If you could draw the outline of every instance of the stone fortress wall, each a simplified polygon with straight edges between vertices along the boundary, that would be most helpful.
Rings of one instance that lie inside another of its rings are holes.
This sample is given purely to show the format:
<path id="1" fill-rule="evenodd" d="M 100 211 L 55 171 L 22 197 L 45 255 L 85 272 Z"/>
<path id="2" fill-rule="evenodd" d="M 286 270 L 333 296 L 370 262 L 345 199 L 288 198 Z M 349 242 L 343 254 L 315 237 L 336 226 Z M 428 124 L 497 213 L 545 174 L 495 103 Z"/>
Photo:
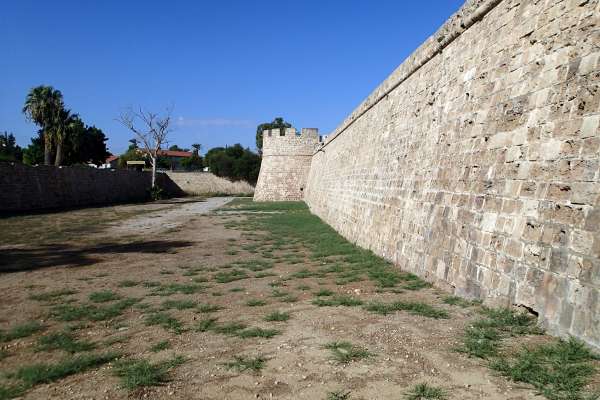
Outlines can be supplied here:
<path id="1" fill-rule="evenodd" d="M 263 131 L 263 150 L 261 167 L 254 195 L 254 201 L 283 201 L 302 200 L 312 156 L 319 144 L 318 130 L 313 128 L 303 128 L 299 134 L 294 127 L 283 130 L 276 129 Z"/>
<path id="2" fill-rule="evenodd" d="M 426 279 L 466 297 L 479 298 L 492 305 L 523 305 L 539 315 L 541 323 L 553 334 L 574 335 L 600 348 L 600 6 L 597 0 L 470 0 L 384 81 L 330 136 L 312 158 L 303 197 L 310 209 L 349 240 Z M 281 185 L 271 187 L 269 199 L 277 199 Z"/>

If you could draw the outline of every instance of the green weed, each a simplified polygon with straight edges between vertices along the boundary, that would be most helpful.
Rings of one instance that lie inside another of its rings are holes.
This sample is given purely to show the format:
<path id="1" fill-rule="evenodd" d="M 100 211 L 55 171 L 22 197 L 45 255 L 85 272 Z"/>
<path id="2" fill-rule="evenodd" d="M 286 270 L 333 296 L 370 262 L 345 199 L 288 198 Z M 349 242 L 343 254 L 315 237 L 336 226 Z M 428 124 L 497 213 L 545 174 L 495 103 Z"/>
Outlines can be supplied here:
<path id="1" fill-rule="evenodd" d="M 323 346 L 331 351 L 334 359 L 339 363 L 345 364 L 354 361 L 371 357 L 374 355 L 364 348 L 363 348 L 346 341 L 336 341 Z"/>
<path id="2" fill-rule="evenodd" d="M 228 362 L 224 364 L 228 369 L 234 369 L 240 372 L 249 371 L 256 373 L 263 369 L 267 360 L 261 356 L 250 358 L 252 357 L 240 356 L 235 356 L 233 361 Z"/>
<path id="3" fill-rule="evenodd" d="M 90 294 L 88 298 L 91 302 L 98 303 L 102 303 L 116 300 L 120 299 L 120 296 L 114 292 L 109 290 L 105 290 L 105 291 L 94 292 Z"/>
<path id="4" fill-rule="evenodd" d="M 181 356 L 177 356 L 170 360 L 158 363 L 152 363 L 147 360 L 125 360 L 116 362 L 113 370 L 115 375 L 121 378 L 122 386 L 130 390 L 135 389 L 140 387 L 157 386 L 161 385 L 169 381 L 169 372 L 174 368 L 184 363 L 185 359 Z"/>
<path id="5" fill-rule="evenodd" d="M 275 311 L 265 316 L 265 321 L 287 321 L 290 317 L 290 313 L 286 312 Z"/>
<path id="6" fill-rule="evenodd" d="M 70 333 L 64 332 L 59 332 L 46 335 L 39 338 L 37 348 L 36 346 L 36 351 L 41 351 L 62 350 L 71 353 L 81 352 L 93 350 L 96 347 L 94 343 L 86 341 L 80 341 L 74 338 Z"/>
<path id="7" fill-rule="evenodd" d="M 365 309 L 372 312 L 383 315 L 387 315 L 399 311 L 406 311 L 414 315 L 418 315 L 438 319 L 442 319 L 449 318 L 449 314 L 445 310 L 439 309 L 425 303 L 408 301 L 395 301 L 397 302 L 390 303 L 372 302 L 365 306 Z"/>
<path id="8" fill-rule="evenodd" d="M 426 383 L 422 383 L 414 386 L 406 395 L 406 400 L 443 400 L 447 398 L 445 391 L 441 388 L 430 385 Z"/>
<path id="9" fill-rule="evenodd" d="M 32 335 L 44 329 L 43 325 L 36 321 L 32 321 L 21 324 L 16 325 L 12 327 L 7 331 L 0 331 L 0 342 L 8 342 L 13 340 L 27 337 Z"/>
<path id="10" fill-rule="evenodd" d="M 159 352 L 163 350 L 168 349 L 171 347 L 170 343 L 168 340 L 164 340 L 155 344 L 150 347 L 150 351 L 155 352 Z"/>

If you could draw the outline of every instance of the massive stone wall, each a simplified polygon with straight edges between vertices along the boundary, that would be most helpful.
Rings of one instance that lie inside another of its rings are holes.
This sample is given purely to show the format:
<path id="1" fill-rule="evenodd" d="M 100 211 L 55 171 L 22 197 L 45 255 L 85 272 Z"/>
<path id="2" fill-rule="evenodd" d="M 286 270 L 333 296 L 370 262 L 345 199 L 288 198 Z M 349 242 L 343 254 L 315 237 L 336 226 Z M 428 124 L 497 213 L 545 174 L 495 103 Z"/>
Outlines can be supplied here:
<path id="1" fill-rule="evenodd" d="M 254 195 L 254 201 L 271 201 L 302 200 L 312 156 L 318 145 L 319 141 L 318 130 L 311 128 L 303 128 L 300 134 L 292 127 L 281 131 L 277 129 L 263 131 L 263 151 L 260 171 Z"/>
<path id="2" fill-rule="evenodd" d="M 332 133 L 322 150 L 314 153 L 304 197 L 311 210 L 352 241 L 431 281 L 453 288 L 460 295 L 480 298 L 497 305 L 521 304 L 538 313 L 542 322 L 552 333 L 574 335 L 600 347 L 600 7 L 597 0 L 471 0 L 411 56 Z"/>
<path id="3" fill-rule="evenodd" d="M 213 195 L 217 194 L 221 195 L 225 194 L 232 195 L 252 195 L 254 192 L 254 187 L 245 181 L 237 181 L 233 182 L 227 179 L 219 177 L 211 173 L 205 172 L 166 172 L 166 174 L 177 187 L 181 191 L 188 195 Z"/>

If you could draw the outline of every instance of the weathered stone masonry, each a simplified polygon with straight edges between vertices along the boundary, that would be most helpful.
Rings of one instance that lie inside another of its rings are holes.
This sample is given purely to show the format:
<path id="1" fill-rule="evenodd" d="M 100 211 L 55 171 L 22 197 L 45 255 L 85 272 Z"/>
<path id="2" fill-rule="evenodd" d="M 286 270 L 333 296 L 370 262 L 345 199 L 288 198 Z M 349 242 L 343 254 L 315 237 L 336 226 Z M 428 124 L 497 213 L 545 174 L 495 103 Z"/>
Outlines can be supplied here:
<path id="1" fill-rule="evenodd" d="M 496 0 L 492 1 L 470 1 L 417 50 L 332 133 L 322 149 L 313 155 L 304 198 L 312 211 L 352 241 L 425 278 L 454 289 L 460 295 L 485 299 L 487 303 L 523 305 L 538 313 L 541 321 L 553 334 L 572 334 L 600 348 L 600 6 L 597 0 Z"/>
<path id="2" fill-rule="evenodd" d="M 281 131 L 277 129 L 263 131 L 263 150 L 261 168 L 254 195 L 254 201 L 281 201 L 302 200 L 312 156 L 318 145 L 319 141 L 318 130 L 311 128 L 302 128 L 300 135 L 293 127 Z"/>

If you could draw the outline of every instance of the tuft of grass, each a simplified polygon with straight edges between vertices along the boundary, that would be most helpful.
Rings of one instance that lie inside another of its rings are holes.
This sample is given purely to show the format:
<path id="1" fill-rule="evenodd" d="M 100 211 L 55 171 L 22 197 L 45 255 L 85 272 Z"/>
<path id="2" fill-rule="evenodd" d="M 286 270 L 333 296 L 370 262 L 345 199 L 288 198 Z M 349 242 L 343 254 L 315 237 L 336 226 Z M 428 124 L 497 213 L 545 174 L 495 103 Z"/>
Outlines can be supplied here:
<path id="1" fill-rule="evenodd" d="M 197 310 L 201 313 L 212 313 L 220 310 L 224 308 L 222 306 L 216 305 L 205 303 L 206 304 L 202 304 L 198 305 Z"/>
<path id="2" fill-rule="evenodd" d="M 458 296 L 452 296 L 454 295 L 450 296 L 447 296 L 442 299 L 445 304 L 459 306 L 465 308 L 476 304 L 472 301 L 466 300 Z"/>
<path id="3" fill-rule="evenodd" d="M 500 349 L 501 341 L 504 337 L 531 334 L 541 334 L 542 330 L 535 325 L 535 318 L 529 315 L 506 308 L 497 309 L 483 308 L 482 312 L 485 317 L 476 321 L 470 326 L 465 329 L 462 345 L 455 350 L 468 354 L 468 356 L 486 359 L 497 355 Z"/>
<path id="4" fill-rule="evenodd" d="M 222 271 L 215 274 L 213 278 L 216 282 L 221 283 L 227 283 L 248 278 L 249 277 L 247 273 L 241 270 L 237 269 L 233 269 L 229 271 Z"/>
<path id="5" fill-rule="evenodd" d="M 443 400 L 447 398 L 445 391 L 441 388 L 424 383 L 421 383 L 416 385 L 406 394 L 405 398 L 408 400 Z"/>
<path id="6" fill-rule="evenodd" d="M 159 286 L 161 286 L 160 282 L 152 281 L 145 281 L 144 283 L 143 281 L 143 286 L 147 288 L 161 287 Z"/>
<path id="7" fill-rule="evenodd" d="M 168 283 L 170 284 L 162 285 L 162 284 L 158 286 L 152 291 L 152 295 L 164 296 L 168 296 L 173 295 L 178 293 L 185 294 L 193 294 L 201 292 L 206 288 L 206 286 L 193 284 Z"/>
<path id="8" fill-rule="evenodd" d="M 77 291 L 69 289 L 61 289 L 53 291 L 38 294 L 30 295 L 29 298 L 33 300 L 40 301 L 44 301 L 48 302 L 58 300 L 65 296 L 73 295 L 77 293 Z"/>
<path id="9" fill-rule="evenodd" d="M 13 340 L 27 337 L 32 335 L 44 329 L 43 325 L 36 321 L 32 321 L 21 324 L 16 325 L 12 327 L 7 331 L 0 331 L 0 342 L 8 342 Z"/>
<path id="10" fill-rule="evenodd" d="M 330 298 L 325 299 L 321 298 L 313 299 L 312 304 L 320 307 L 327 306 L 359 306 L 363 304 L 363 301 L 354 297 L 347 295 L 337 295 Z"/>
<path id="11" fill-rule="evenodd" d="M 139 301 L 139 299 L 130 298 L 121 300 L 106 306 L 100 306 L 92 304 L 74 305 L 70 304 L 58 305 L 52 308 L 51 312 L 51 316 L 62 321 L 72 321 L 86 319 L 93 321 L 102 321 L 115 318 L 121 315 L 129 308 Z"/>
<path id="12" fill-rule="evenodd" d="M 159 352 L 163 350 L 168 349 L 171 347 L 170 342 L 167 340 L 163 340 L 151 346 L 150 349 L 151 352 Z"/>
<path id="13" fill-rule="evenodd" d="M 351 392 L 349 391 L 345 391 L 341 390 L 339 391 L 329 392 L 327 395 L 326 400 L 346 400 L 350 399 L 350 396 Z"/>
<path id="14" fill-rule="evenodd" d="M 271 313 L 266 315 L 264 319 L 266 321 L 285 321 L 289 320 L 290 316 L 291 315 L 287 312 L 285 312 L 275 311 Z"/>
<path id="15" fill-rule="evenodd" d="M 71 353 L 83 352 L 93 350 L 96 346 L 94 343 L 86 341 L 80 341 L 73 337 L 70 333 L 64 332 L 59 332 L 43 336 L 39 338 L 37 348 L 36 346 L 36 351 L 41 351 L 62 350 Z"/>
<path id="16" fill-rule="evenodd" d="M 110 352 L 99 354 L 89 354 L 67 358 L 53 364 L 40 363 L 21 367 L 16 372 L 7 374 L 9 378 L 17 379 L 21 381 L 25 388 L 30 388 L 36 385 L 44 383 L 50 383 L 71 375 L 84 372 L 90 369 L 107 363 L 115 359 L 120 355 Z"/>
<path id="17" fill-rule="evenodd" d="M 593 393 L 586 393 L 586 387 L 590 382 L 596 371 L 593 360 L 600 360 L 600 356 L 592 352 L 583 342 L 571 337 L 567 340 L 559 340 L 553 343 L 538 345 L 532 348 L 524 348 L 512 357 L 502 356 L 492 362 L 491 367 L 513 381 L 531 384 L 543 395 L 550 400 L 583 400 L 597 398 Z"/>
<path id="18" fill-rule="evenodd" d="M 167 313 L 161 312 L 155 312 L 146 316 L 144 321 L 145 325 L 149 326 L 153 326 L 158 325 L 177 334 L 181 334 L 184 330 L 182 323 L 177 319 Z"/>
<path id="19" fill-rule="evenodd" d="M 181 310 L 195 308 L 197 305 L 197 303 L 193 301 L 189 300 L 167 300 L 162 303 L 161 307 L 163 310 L 174 309 Z"/>
<path id="20" fill-rule="evenodd" d="M 104 291 L 100 291 L 91 293 L 88 298 L 91 302 L 98 303 L 102 303 L 116 300 L 120 299 L 120 296 L 116 293 L 110 290 L 106 290 Z"/>
<path id="21" fill-rule="evenodd" d="M 229 292 L 243 292 L 244 290 L 244 288 L 242 287 L 235 287 L 230 289 L 229 288 Z"/>
<path id="22" fill-rule="evenodd" d="M 131 280 L 123 280 L 118 283 L 118 287 L 126 288 L 127 287 L 133 287 L 139 285 L 139 282 Z"/>
<path id="23" fill-rule="evenodd" d="M 416 280 L 413 280 L 403 285 L 402 286 L 403 289 L 417 291 L 415 290 L 420 290 L 426 288 L 431 288 L 432 286 L 430 283 L 420 279 Z"/>
<path id="24" fill-rule="evenodd" d="M 334 292 L 328 289 L 321 289 L 315 293 L 315 296 L 320 297 L 326 297 L 331 296 L 335 293 Z"/>
<path id="25" fill-rule="evenodd" d="M 217 319 L 215 318 L 208 318 L 210 319 L 205 319 L 201 321 L 196 325 L 195 330 L 201 332 L 206 332 L 212 330 L 217 327 Z"/>
<path id="26" fill-rule="evenodd" d="M 251 328 L 240 330 L 235 333 L 235 336 L 242 338 L 253 338 L 257 337 L 264 338 L 271 338 L 281 333 L 280 331 L 275 329 Z"/>
<path id="27" fill-rule="evenodd" d="M 307 291 L 311 289 L 311 287 L 307 285 L 301 285 L 297 286 L 297 289 L 303 291 Z"/>
<path id="28" fill-rule="evenodd" d="M 387 315 L 399 311 L 406 311 L 412 314 L 437 319 L 444 319 L 449 318 L 449 314 L 444 310 L 436 308 L 426 303 L 409 301 L 397 301 L 392 303 L 372 302 L 365 306 L 365 309 L 372 312 L 383 315 Z"/>
<path id="29" fill-rule="evenodd" d="M 264 300 L 256 299 L 251 299 L 246 302 L 246 305 L 252 307 L 259 306 L 263 306 L 267 304 Z"/>
<path id="30" fill-rule="evenodd" d="M 131 390 L 141 387 L 158 386 L 170 381 L 168 373 L 174 368 L 184 363 L 185 359 L 181 356 L 177 356 L 172 359 L 158 363 L 152 363 L 145 359 L 133 360 L 125 360 L 115 363 L 114 370 L 114 374 L 121 378 L 122 387 Z"/>
<path id="31" fill-rule="evenodd" d="M 195 328 L 196 331 L 205 332 L 210 331 L 221 334 L 243 338 L 252 338 L 256 337 L 267 338 L 271 338 L 281 333 L 279 330 L 272 329 L 252 328 L 247 328 L 246 324 L 238 322 L 232 322 L 223 324 L 219 324 L 216 318 L 202 320 Z"/>
<path id="32" fill-rule="evenodd" d="M 324 347 L 332 352 L 333 357 L 337 362 L 342 364 L 346 364 L 350 362 L 372 357 L 374 355 L 366 349 L 346 341 L 337 341 L 326 344 Z"/>
<path id="33" fill-rule="evenodd" d="M 253 357 L 239 356 L 235 356 L 233 361 L 228 362 L 223 364 L 229 369 L 234 369 L 239 372 L 250 371 L 256 373 L 263 369 L 267 360 L 267 359 L 261 356 Z"/>
<path id="34" fill-rule="evenodd" d="M 256 274 L 255 273 L 255 278 L 263 278 L 268 277 L 277 276 L 277 275 L 271 272 L 260 272 Z"/>

